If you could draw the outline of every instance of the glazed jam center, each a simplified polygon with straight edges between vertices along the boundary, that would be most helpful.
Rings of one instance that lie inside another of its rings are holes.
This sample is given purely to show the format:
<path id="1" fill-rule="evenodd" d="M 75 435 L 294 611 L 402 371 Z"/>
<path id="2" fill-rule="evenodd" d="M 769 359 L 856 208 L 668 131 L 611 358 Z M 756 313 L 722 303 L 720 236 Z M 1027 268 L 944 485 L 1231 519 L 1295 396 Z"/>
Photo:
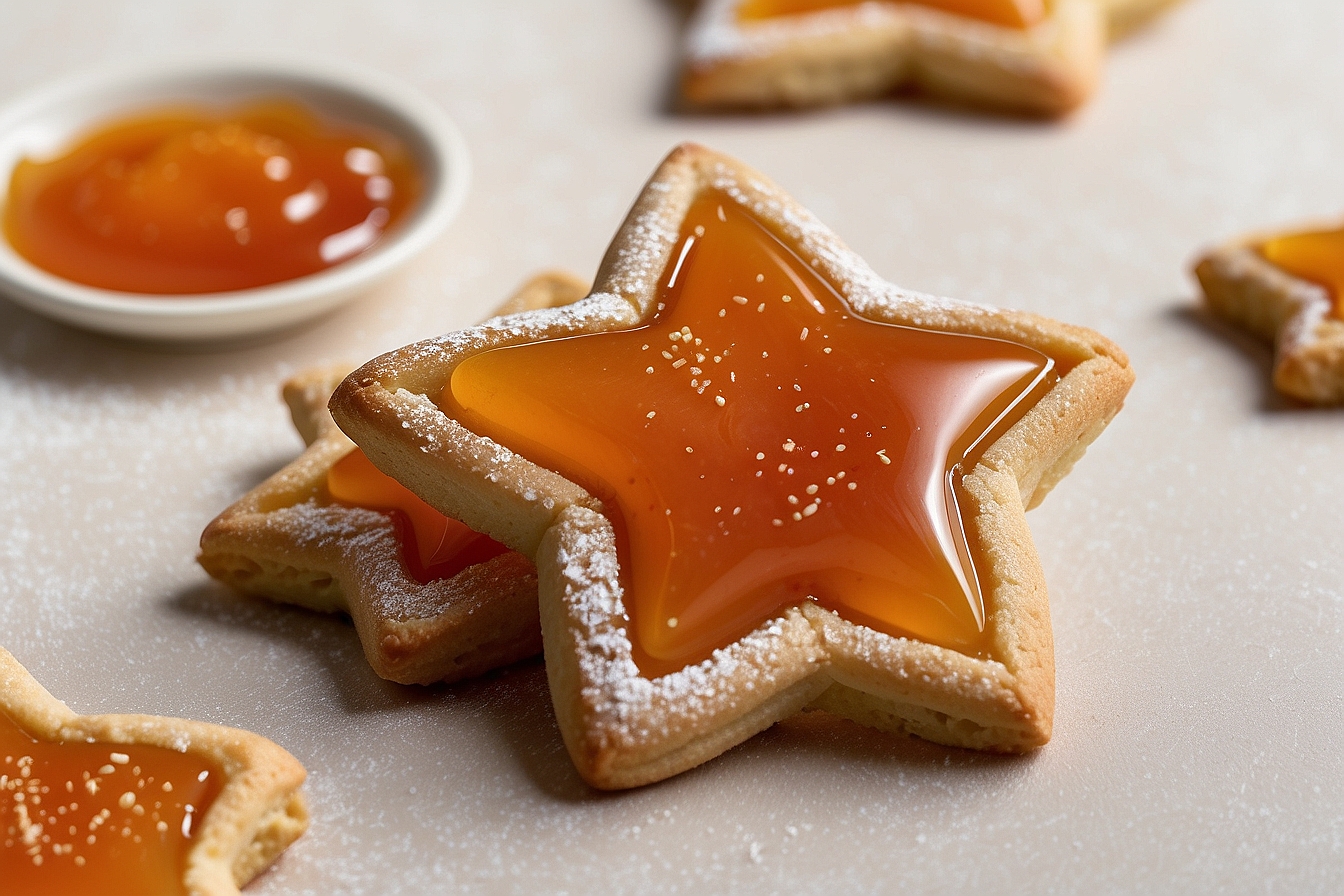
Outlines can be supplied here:
<path id="1" fill-rule="evenodd" d="M 220 772 L 199 758 L 162 748 L 138 745 L 38 742 L 0 712 L 0 878 L 10 896 L 50 896 L 91 893 L 107 896 L 132 896 L 184 894 L 185 862 L 201 820 L 221 788 Z"/>
<path id="2" fill-rule="evenodd" d="M 458 366 L 440 402 L 469 427 L 580 483 L 604 501 L 616 528 L 636 661 L 646 675 L 659 675 L 699 661 L 787 607 L 811 599 L 863 624 L 975 654 L 984 650 L 983 608 L 957 505 L 956 468 L 1014 416 L 1014 406 L 1053 375 L 1050 360 L 1031 349 L 1001 341 L 879 324 L 857 317 L 831 286 L 727 196 L 710 190 L 695 201 L 684 224 L 676 262 L 662 278 L 659 309 L 647 327 L 510 347 L 475 355 Z"/>
<path id="3" fill-rule="evenodd" d="M 451 577 L 466 568 L 504 553 L 507 549 L 497 542 L 438 512 L 395 480 L 378 470 L 361 450 L 356 448 L 335 464 L 328 473 L 327 484 L 331 496 L 341 503 L 392 514 L 398 525 L 403 544 L 412 545 L 413 549 L 405 551 L 408 570 L 420 583 Z"/>
<path id="4" fill-rule="evenodd" d="M 903 0 L 903 2 L 930 7 L 1003 26 L 1024 29 L 1039 23 L 1045 16 L 1045 0 Z M 841 7 L 857 6 L 873 0 L 744 0 L 737 10 L 738 20 L 747 21 L 802 14 Z"/>
<path id="5" fill-rule="evenodd" d="M 386 134 L 326 124 L 297 104 L 272 100 L 224 114 L 178 109 L 124 120 L 89 135 L 60 157 L 49 161 L 23 160 L 13 171 L 4 217 L 5 235 L 16 251 L 35 265 L 68 280 L 112 290 L 153 294 L 201 294 L 262 286 L 315 273 L 369 249 L 406 214 L 420 193 L 420 178 L 405 147 Z"/>
<path id="6" fill-rule="evenodd" d="M 1333 317 L 1344 317 L 1344 228 L 1332 230 L 1307 232 L 1287 235 L 1266 241 L 1259 248 L 1262 255 L 1272 264 L 1295 277 L 1314 282 L 1329 290 L 1333 305 Z"/>

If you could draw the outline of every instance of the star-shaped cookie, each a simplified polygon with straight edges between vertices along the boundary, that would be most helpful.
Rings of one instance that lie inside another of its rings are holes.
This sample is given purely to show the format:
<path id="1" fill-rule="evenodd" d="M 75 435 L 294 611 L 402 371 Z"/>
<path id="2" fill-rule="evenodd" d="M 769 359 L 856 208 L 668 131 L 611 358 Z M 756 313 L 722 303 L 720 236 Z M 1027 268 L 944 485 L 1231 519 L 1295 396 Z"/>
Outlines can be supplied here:
<path id="1" fill-rule="evenodd" d="M 1176 0 L 704 0 L 694 14 L 685 37 L 681 94 L 688 106 L 754 108 L 809 107 L 874 98 L 909 84 L 948 98 L 1017 113 L 1058 116 L 1081 104 L 1094 92 L 1109 38 L 1133 27 Z"/>
<path id="2" fill-rule="evenodd" d="M 285 384 L 284 393 L 296 425 L 308 446 L 301 456 L 227 508 L 202 533 L 199 563 L 214 577 L 246 593 L 327 612 L 343 612 L 351 617 L 370 665 L 380 677 L 405 684 L 459 681 L 541 652 L 533 562 L 437 513 L 370 465 L 335 425 L 325 404 L 350 367 L 308 371 Z M 497 311 L 502 315 L 573 302 L 585 294 L 587 286 L 568 274 L 546 273 L 529 280 Z"/>
<path id="3" fill-rule="evenodd" d="M 1209 308 L 1222 317 L 1275 345 L 1273 383 L 1280 392 L 1306 402 L 1325 405 L 1344 404 L 1344 294 L 1344 227 L 1336 226 L 1294 233 L 1253 236 L 1220 247 L 1201 257 L 1194 268 Z"/>
<path id="4" fill-rule="evenodd" d="M 152 893 L 158 896 L 233 896 L 308 828 L 308 813 L 300 787 L 306 775 L 301 765 L 281 747 L 250 732 L 181 719 L 136 715 L 77 715 L 38 684 L 9 652 L 0 647 L 0 865 L 7 895 L 26 896 L 72 893 Z"/>
<path id="5" fill-rule="evenodd" d="M 1035 316 L 914 294 L 884 282 L 806 211 L 759 173 L 700 146 L 675 149 L 650 180 L 609 248 L 592 295 L 575 305 L 458 332 L 391 353 L 354 372 L 332 396 L 334 418 L 374 461 L 434 505 L 537 560 L 547 673 L 562 733 L 581 774 L 596 787 L 620 788 L 656 781 L 701 763 L 801 708 L 818 706 L 873 726 L 967 747 L 1012 752 L 1033 749 L 1050 736 L 1055 689 L 1047 592 L 1024 515 L 1068 470 L 1119 409 L 1133 377 L 1124 354 L 1100 335 Z"/>

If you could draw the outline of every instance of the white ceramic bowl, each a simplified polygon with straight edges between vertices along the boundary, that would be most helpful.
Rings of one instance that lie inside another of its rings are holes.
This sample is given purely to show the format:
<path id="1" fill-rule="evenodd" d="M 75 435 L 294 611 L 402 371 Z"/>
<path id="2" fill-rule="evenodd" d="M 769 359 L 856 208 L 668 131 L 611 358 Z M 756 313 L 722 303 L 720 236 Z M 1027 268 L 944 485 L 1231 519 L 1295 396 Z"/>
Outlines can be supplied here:
<path id="1" fill-rule="evenodd" d="M 322 272 L 272 285 L 238 291 L 167 298 L 95 288 L 65 280 L 30 264 L 0 238 L 0 294 L 37 312 L 79 327 L 134 338 L 180 343 L 225 341 L 281 329 L 322 313 L 362 293 L 415 255 L 443 230 L 462 205 L 470 178 L 468 154 L 458 130 L 436 106 L 417 92 L 377 72 L 309 63 L 258 61 L 219 61 L 105 69 L 73 77 L 25 96 L 0 111 L 0 202 L 7 192 L 13 168 L 23 156 L 48 156 L 99 124 L 134 112 L 174 104 L 229 105 L 260 97 L 288 96 L 333 119 L 372 125 L 404 141 L 423 175 L 424 193 L 405 220 L 372 249 Z"/>

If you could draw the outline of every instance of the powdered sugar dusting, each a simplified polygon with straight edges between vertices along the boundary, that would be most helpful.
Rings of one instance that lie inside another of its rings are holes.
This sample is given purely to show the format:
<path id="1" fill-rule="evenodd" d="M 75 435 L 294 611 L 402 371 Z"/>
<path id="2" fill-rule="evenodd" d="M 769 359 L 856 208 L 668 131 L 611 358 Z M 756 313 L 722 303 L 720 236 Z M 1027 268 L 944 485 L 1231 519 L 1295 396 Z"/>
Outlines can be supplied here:
<path id="1" fill-rule="evenodd" d="M 10 462 L 0 465 L 0 516 L 6 521 L 0 554 L 0 630 L 13 633 L 8 645 L 17 649 L 28 637 L 54 654 L 82 649 L 64 641 L 98 618 L 101 631 L 120 632 L 129 617 L 126 607 L 163 600 L 165 579 L 179 587 L 201 575 L 192 558 L 200 529 L 213 513 L 244 490 L 239 477 L 293 453 L 296 439 L 275 396 L 275 384 L 288 373 L 280 363 L 239 374 L 209 359 L 186 363 L 174 358 L 118 353 L 69 333 L 5 317 L 10 333 L 5 350 L 6 401 L 0 403 L 0 434 Z M 254 400 L 274 413 L 250 413 Z"/>
<path id="2" fill-rule="evenodd" d="M 594 511 L 570 505 L 554 521 L 559 536 L 537 556 L 555 574 L 542 576 L 545 600 L 560 600 L 577 635 L 578 696 L 584 709 L 583 735 L 597 752 L 619 763 L 622 750 L 669 751 L 732 721 L 824 668 L 829 662 L 825 646 L 803 609 L 793 608 L 699 662 L 656 678 L 645 677 L 635 662 L 617 557 L 609 524 Z M 882 279 L 811 214 L 763 178 L 730 163 L 689 150 L 656 174 L 615 243 L 613 262 L 601 286 L 629 297 L 645 320 L 657 314 L 660 283 L 678 244 L 684 211 L 700 190 L 716 189 L 772 229 L 842 294 L 858 314 L 915 325 L 937 325 L 950 317 L 994 313 L 989 308 L 898 289 Z M 492 327 L 451 335 L 431 343 L 443 351 L 467 353 L 531 338 L 554 338 L 568 331 L 556 326 L 614 330 L 628 326 L 631 307 L 623 302 L 528 314 L 498 321 Z M 862 645 L 868 659 L 884 668 L 900 668 L 912 642 L 872 632 Z M 976 678 L 998 693 L 1005 670 L 990 671 L 977 665 Z M 933 664 L 930 672 L 959 680 L 963 672 Z M 980 685 L 966 681 L 968 691 Z"/>
<path id="3" fill-rule="evenodd" d="M 897 680 L 917 682 L 919 690 L 953 693 L 982 704 L 1007 703 L 1015 711 L 1020 709 L 1020 703 L 1013 685 L 1013 676 L 1002 662 L 992 659 L 949 664 L 946 654 L 927 644 L 907 638 L 889 636 L 865 626 L 846 623 L 832 611 L 810 608 L 807 614 L 817 618 L 819 632 L 831 653 L 843 653 L 875 668 L 893 669 Z"/>
<path id="4" fill-rule="evenodd" d="M 552 338 L 558 333 L 569 334 L 589 331 L 599 326 L 629 319 L 631 310 L 628 303 L 618 295 L 609 292 L 593 294 L 571 305 L 527 311 L 503 317 L 493 318 L 477 326 L 445 334 L 410 347 L 416 351 L 404 350 L 410 358 L 423 357 L 435 351 L 454 356 L 501 345 Z"/>
<path id="5" fill-rule="evenodd" d="M 375 616 L 394 621 L 431 618 L 445 611 L 445 580 L 435 580 L 422 584 L 409 576 L 402 558 L 404 547 L 389 516 L 369 509 L 309 501 L 267 513 L 257 532 L 257 537 L 264 540 L 279 532 L 292 541 L 295 551 L 313 552 L 330 557 L 334 565 L 357 580 L 343 583 L 349 601 L 353 590 L 359 591 L 359 599 L 371 602 Z"/>
<path id="6" fill-rule="evenodd" d="M 894 313 L 918 326 L 932 321 L 934 314 L 972 309 L 993 314 L 997 309 L 964 301 L 937 297 L 896 287 L 880 277 L 855 253 L 809 211 L 799 206 L 772 184 L 759 179 L 742 184 L 735 170 L 720 161 L 715 166 L 712 185 L 730 196 L 759 219 L 778 223 L 786 239 L 796 242 L 801 254 L 839 291 L 859 314 L 884 318 Z"/>
<path id="7" fill-rule="evenodd" d="M 397 389 L 394 394 L 398 400 L 402 419 L 401 426 L 417 443 L 420 451 L 427 453 L 440 451 L 443 447 L 442 432 L 445 422 L 445 416 L 438 406 L 425 395 L 404 389 Z M 503 459 L 511 457 L 511 453 L 499 446 L 496 453 Z"/>
<path id="8" fill-rule="evenodd" d="M 579 658 L 582 697 L 606 747 L 627 748 L 671 739 L 716 717 L 742 710 L 744 700 L 754 702 L 752 693 L 765 697 L 812 671 L 792 668 L 781 659 L 785 650 L 811 649 L 811 660 L 819 666 L 824 660 L 815 633 L 795 608 L 728 646 L 717 650 L 706 660 L 654 679 L 644 678 L 633 659 L 612 531 L 604 519 L 587 509 L 569 508 L 558 521 L 561 531 L 555 558 L 567 612 L 584 636 Z"/>
<path id="9" fill-rule="evenodd" d="M 272 512 L 266 525 L 282 529 L 294 539 L 294 548 L 299 551 L 316 551 L 338 558 L 336 565 L 355 572 L 365 597 L 373 600 L 379 615 L 398 620 L 430 617 L 442 610 L 441 603 L 434 600 L 428 589 L 408 576 L 401 555 L 403 547 L 392 521 L 386 514 L 366 509 L 309 501 Z"/>
<path id="10" fill-rule="evenodd" d="M 809 211 L 801 207 L 777 187 L 760 177 L 747 175 L 745 182 L 739 169 L 723 161 L 712 162 L 705 186 L 724 192 L 758 219 L 776 225 L 786 240 L 841 293 L 859 315 L 933 328 L 946 324 L 950 314 L 985 319 L 1000 312 L 988 306 L 903 289 L 884 280 Z M 688 206 L 693 194 L 672 196 L 674 175 L 665 175 L 650 182 L 648 190 L 665 195 L 667 202 L 648 201 L 621 235 L 621 243 L 608 285 L 616 292 L 647 299 L 661 278 L 680 235 L 680 217 L 668 211 L 681 198 Z M 657 309 L 645 308 L 644 315 L 653 314 Z"/>

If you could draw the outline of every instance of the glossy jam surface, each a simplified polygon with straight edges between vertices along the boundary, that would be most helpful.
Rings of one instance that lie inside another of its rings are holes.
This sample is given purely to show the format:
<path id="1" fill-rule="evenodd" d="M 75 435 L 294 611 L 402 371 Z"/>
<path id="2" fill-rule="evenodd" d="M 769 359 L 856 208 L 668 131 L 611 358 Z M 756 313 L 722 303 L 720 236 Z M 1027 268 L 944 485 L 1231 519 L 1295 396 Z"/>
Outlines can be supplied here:
<path id="1" fill-rule="evenodd" d="M 194 842 L 199 823 L 223 784 L 218 769 L 199 758 L 156 746 L 41 742 L 28 735 L 0 711 L 0 882 L 0 890 L 9 896 L 76 896 L 95 893 L 101 896 L 170 896 L 184 893 L 185 859 Z"/>
<path id="2" fill-rule="evenodd" d="M 1332 312 L 1334 317 L 1344 317 L 1344 228 L 1331 230 L 1313 231 L 1286 235 L 1269 240 L 1259 246 L 1259 252 L 1272 264 L 1295 277 L 1317 283 L 1329 290 L 1333 303 Z"/>
<path id="3" fill-rule="evenodd" d="M 188 109 L 167 110 L 123 120 L 85 136 L 61 157 L 48 161 L 22 160 L 13 172 L 4 213 L 4 235 L 18 253 L 37 266 L 68 280 L 112 290 L 163 295 L 232 291 L 271 284 L 315 273 L 370 249 L 406 214 L 420 194 L 420 178 L 406 148 L 385 133 L 327 123 L 295 103 L 271 100 L 222 113 Z"/>
<path id="4" fill-rule="evenodd" d="M 1046 16 L 1045 0 L 900 0 L 906 3 L 929 7 L 1007 27 L 1026 29 L 1038 23 Z M 744 0 L 736 12 L 740 21 L 748 21 L 803 14 L 841 7 L 857 6 L 875 0 Z"/>
<path id="5" fill-rule="evenodd" d="M 341 503 L 391 514 L 396 522 L 401 540 L 410 549 L 404 550 L 408 571 L 422 584 L 439 579 L 449 578 L 470 566 L 483 562 L 505 552 L 507 548 L 495 541 L 440 513 L 395 480 L 378 470 L 361 450 L 356 448 L 335 464 L 328 473 L 327 485 L 331 496 Z"/>
<path id="6" fill-rule="evenodd" d="M 957 504 L 956 467 L 1019 414 L 1015 409 L 1054 377 L 1051 361 L 1034 350 L 1001 341 L 892 326 L 858 318 L 824 280 L 729 198 L 711 190 L 696 200 L 685 222 L 676 262 L 661 280 L 661 307 L 649 325 L 637 329 L 508 347 L 476 355 L 459 365 L 440 403 L 468 426 L 571 478 L 605 501 L 616 528 L 636 661 L 645 675 L 660 675 L 705 658 L 787 607 L 811 599 L 863 624 L 975 654 L 984 649 L 983 607 Z"/>

